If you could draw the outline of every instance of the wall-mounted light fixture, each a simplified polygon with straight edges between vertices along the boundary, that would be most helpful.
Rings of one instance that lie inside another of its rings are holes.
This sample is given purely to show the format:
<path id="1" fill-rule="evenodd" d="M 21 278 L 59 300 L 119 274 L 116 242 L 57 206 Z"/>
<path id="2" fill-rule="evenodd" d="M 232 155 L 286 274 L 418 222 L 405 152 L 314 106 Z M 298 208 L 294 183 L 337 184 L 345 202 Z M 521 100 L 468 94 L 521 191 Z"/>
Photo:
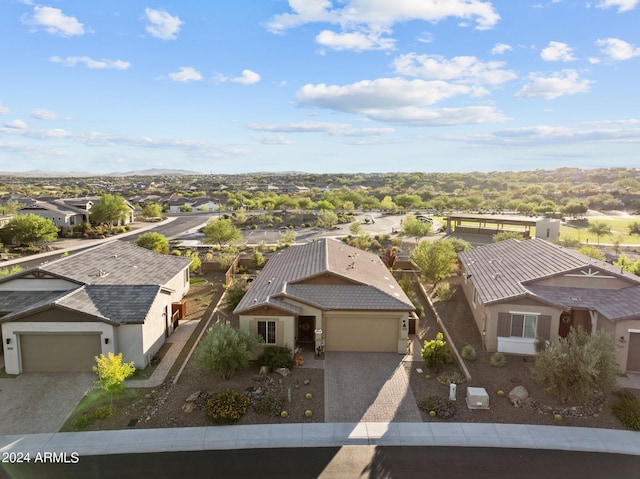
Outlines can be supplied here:
<path id="1" fill-rule="evenodd" d="M 109 338 L 105 338 L 104 343 L 105 341 L 105 345 L 109 344 Z"/>
<path id="2" fill-rule="evenodd" d="M 407 321 L 408 320 L 404 319 L 402 321 L 402 328 L 405 329 L 407 328 Z"/>
<path id="3" fill-rule="evenodd" d="M 6 343 L 7 345 L 11 344 L 11 338 L 6 338 Z"/>
<path id="4" fill-rule="evenodd" d="M 619 341 L 621 343 L 626 343 L 626 338 L 625 340 L 624 336 L 620 336 Z"/>

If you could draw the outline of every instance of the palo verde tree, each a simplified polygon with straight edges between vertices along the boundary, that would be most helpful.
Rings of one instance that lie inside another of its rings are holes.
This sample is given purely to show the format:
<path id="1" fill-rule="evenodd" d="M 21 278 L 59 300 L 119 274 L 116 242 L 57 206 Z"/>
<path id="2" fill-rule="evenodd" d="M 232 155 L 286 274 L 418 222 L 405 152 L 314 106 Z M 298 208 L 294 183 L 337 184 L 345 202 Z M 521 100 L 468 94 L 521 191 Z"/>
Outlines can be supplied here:
<path id="1" fill-rule="evenodd" d="M 219 218 L 219 219 L 211 221 L 206 225 L 203 231 L 206 243 L 216 243 L 221 247 L 225 244 L 236 241 L 242 241 L 242 233 L 229 219 Z"/>
<path id="2" fill-rule="evenodd" d="M 454 264 L 457 260 L 457 255 L 451 243 L 445 240 L 437 240 L 432 243 L 425 240 L 420 242 L 410 255 L 410 259 L 417 267 L 421 274 L 421 277 L 424 282 L 433 284 L 432 289 L 442 280 L 449 277 Z"/>
<path id="3" fill-rule="evenodd" d="M 402 223 L 402 233 L 406 235 L 415 237 L 417 243 L 418 238 L 426 236 L 431 232 L 432 225 L 430 222 L 422 221 L 418 220 L 413 214 L 407 214 L 404 219 Z"/>
<path id="4" fill-rule="evenodd" d="M 8 235 L 15 242 L 32 247 L 37 243 L 51 242 L 57 240 L 58 229 L 51 219 L 46 218 L 33 214 L 20 215 L 14 218 L 8 223 L 7 228 L 9 232 Z"/>
<path id="5" fill-rule="evenodd" d="M 148 202 L 150 203 L 146 203 L 143 209 L 143 216 L 150 218 L 157 218 L 162 217 L 163 210 L 161 205 L 153 202 Z"/>
<path id="6" fill-rule="evenodd" d="M 113 395 L 122 391 L 124 387 L 123 381 L 133 374 L 135 370 L 134 362 L 126 363 L 122 362 L 122 353 L 115 355 L 110 351 L 106 357 L 102 353 L 95 358 L 96 363 L 93 367 L 93 371 L 98 375 L 98 380 L 95 384 L 106 392 L 110 394 L 111 400 L 111 407 L 113 407 Z"/>
<path id="7" fill-rule="evenodd" d="M 113 225 L 125 220 L 129 217 L 131 211 L 125 199 L 118 195 L 108 194 L 108 193 L 101 196 L 99 201 L 98 201 L 90 208 L 90 218 L 93 224 L 106 224 Z"/>

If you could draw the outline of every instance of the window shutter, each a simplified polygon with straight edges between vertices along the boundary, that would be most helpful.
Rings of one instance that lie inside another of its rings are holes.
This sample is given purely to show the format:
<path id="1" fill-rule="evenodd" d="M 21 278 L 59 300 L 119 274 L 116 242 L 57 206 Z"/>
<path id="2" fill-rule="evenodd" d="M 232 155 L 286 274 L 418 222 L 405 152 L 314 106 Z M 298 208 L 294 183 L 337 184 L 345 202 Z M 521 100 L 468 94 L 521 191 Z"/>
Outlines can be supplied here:
<path id="1" fill-rule="evenodd" d="M 498 315 L 498 324 L 497 337 L 510 337 L 510 313 L 504 313 L 500 312 Z"/>
<path id="2" fill-rule="evenodd" d="M 551 320 L 551 315 L 540 315 L 537 319 L 537 336 L 543 339 L 550 340 Z"/>

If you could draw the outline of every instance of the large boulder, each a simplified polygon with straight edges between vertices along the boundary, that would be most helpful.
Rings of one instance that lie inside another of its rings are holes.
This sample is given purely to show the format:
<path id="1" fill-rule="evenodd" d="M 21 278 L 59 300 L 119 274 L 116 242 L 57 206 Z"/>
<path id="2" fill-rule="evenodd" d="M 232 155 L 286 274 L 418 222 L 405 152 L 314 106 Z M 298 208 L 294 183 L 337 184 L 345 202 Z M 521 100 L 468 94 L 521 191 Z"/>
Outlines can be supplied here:
<path id="1" fill-rule="evenodd" d="M 509 394 L 509 400 L 515 407 L 519 407 L 524 404 L 525 400 L 530 396 L 527 390 L 524 386 L 519 385 L 514 388 Z"/>

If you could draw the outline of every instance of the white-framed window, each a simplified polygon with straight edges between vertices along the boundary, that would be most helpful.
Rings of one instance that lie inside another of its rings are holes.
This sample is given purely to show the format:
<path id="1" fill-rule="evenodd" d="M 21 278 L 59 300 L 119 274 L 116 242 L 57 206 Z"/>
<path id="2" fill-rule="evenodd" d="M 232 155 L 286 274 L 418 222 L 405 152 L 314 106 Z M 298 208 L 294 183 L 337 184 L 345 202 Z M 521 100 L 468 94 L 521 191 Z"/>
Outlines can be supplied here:
<path id="1" fill-rule="evenodd" d="M 511 337 L 534 338 L 536 337 L 536 324 L 538 315 L 519 313 L 511 313 Z"/>
<path id="2" fill-rule="evenodd" d="M 258 333 L 263 339 L 266 344 L 276 344 L 276 321 L 257 321 L 257 329 Z"/>

